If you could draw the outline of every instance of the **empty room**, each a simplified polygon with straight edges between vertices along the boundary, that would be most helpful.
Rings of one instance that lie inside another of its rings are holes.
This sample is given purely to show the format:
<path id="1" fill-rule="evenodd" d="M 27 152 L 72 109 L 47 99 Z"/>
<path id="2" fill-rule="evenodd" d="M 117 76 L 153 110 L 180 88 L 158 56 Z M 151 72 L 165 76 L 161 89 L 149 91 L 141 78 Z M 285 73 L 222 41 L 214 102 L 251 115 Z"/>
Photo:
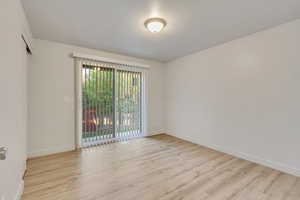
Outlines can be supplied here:
<path id="1" fill-rule="evenodd" d="M 300 0 L 103 0 L 0 0 L 0 59 L 1 63 L 0 88 L 0 200 L 300 200 Z"/>

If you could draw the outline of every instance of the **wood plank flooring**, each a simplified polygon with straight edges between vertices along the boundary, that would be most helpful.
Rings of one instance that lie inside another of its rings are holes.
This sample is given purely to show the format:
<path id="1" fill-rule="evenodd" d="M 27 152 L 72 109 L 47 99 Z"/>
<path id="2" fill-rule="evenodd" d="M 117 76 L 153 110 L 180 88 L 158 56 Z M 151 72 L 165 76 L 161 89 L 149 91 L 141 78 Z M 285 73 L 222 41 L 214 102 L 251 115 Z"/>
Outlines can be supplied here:
<path id="1" fill-rule="evenodd" d="M 80 151 L 63 153 L 29 160 L 27 174 L 25 178 L 25 188 L 22 200 L 28 200 L 184 200 L 300 200 L 300 178 L 290 175 L 222 153 L 197 145 L 166 135 L 159 135 L 151 137 L 86 149 Z"/>

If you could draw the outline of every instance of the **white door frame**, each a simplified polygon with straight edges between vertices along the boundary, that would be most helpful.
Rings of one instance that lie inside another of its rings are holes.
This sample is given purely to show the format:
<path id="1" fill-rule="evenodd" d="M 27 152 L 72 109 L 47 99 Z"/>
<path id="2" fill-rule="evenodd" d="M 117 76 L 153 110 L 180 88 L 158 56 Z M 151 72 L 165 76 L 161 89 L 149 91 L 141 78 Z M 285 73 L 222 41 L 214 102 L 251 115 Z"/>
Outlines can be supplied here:
<path id="1" fill-rule="evenodd" d="M 82 148 L 83 147 L 82 142 L 82 83 L 82 70 L 83 62 L 82 57 L 78 58 L 79 57 L 75 57 L 75 97 L 76 95 L 75 102 L 76 100 L 75 106 L 76 104 L 75 113 L 75 133 L 76 131 L 75 140 L 75 145 L 76 149 Z M 142 108 L 141 110 L 142 114 L 141 119 L 142 117 L 141 137 L 146 136 L 148 135 L 148 131 L 147 122 L 148 122 L 147 115 L 148 111 L 147 107 L 148 103 L 148 72 L 147 68 L 143 66 L 141 67 L 132 67 L 125 64 L 124 65 L 120 64 L 117 64 L 113 65 L 112 63 L 111 67 L 115 70 L 119 70 L 117 69 L 137 72 L 141 72 L 142 74 L 141 79 L 142 77 L 141 84 L 142 89 L 141 94 L 141 100 Z M 98 60 L 98 62 L 104 62 L 110 59 L 105 59 L 104 61 Z M 93 62 L 97 63 L 97 61 L 90 61 Z M 120 63 L 121 61 L 117 62 L 115 63 Z"/>

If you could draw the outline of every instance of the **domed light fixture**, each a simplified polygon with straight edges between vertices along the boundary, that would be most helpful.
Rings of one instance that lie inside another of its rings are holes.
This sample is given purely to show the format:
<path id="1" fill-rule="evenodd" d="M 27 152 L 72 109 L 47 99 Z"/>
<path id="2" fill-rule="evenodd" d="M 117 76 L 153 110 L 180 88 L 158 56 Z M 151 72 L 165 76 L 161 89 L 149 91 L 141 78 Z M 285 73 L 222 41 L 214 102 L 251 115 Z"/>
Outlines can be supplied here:
<path id="1" fill-rule="evenodd" d="M 162 31 L 162 30 L 167 24 L 165 20 L 161 18 L 150 18 L 146 20 L 144 24 L 145 24 L 145 26 L 149 31 L 153 33 L 157 33 L 161 31 Z"/>

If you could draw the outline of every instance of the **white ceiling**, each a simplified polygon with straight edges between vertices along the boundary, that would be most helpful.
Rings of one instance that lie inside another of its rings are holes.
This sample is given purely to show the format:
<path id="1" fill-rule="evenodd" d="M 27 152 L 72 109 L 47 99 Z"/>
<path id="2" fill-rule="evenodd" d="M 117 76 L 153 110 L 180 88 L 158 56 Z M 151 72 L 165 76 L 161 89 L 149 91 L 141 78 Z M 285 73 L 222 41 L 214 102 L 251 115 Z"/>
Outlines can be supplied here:
<path id="1" fill-rule="evenodd" d="M 138 57 L 147 58 L 163 61 L 168 61 L 181 56 L 187 55 L 193 52 L 201 50 L 259 31 L 300 17 L 300 0 L 22 0 L 23 4 L 35 37 L 37 38 L 60 42 L 119 53 Z M 168 21 L 168 25 L 160 34 L 154 34 L 147 31 L 144 27 L 144 21 L 150 17 L 161 17 Z"/>

